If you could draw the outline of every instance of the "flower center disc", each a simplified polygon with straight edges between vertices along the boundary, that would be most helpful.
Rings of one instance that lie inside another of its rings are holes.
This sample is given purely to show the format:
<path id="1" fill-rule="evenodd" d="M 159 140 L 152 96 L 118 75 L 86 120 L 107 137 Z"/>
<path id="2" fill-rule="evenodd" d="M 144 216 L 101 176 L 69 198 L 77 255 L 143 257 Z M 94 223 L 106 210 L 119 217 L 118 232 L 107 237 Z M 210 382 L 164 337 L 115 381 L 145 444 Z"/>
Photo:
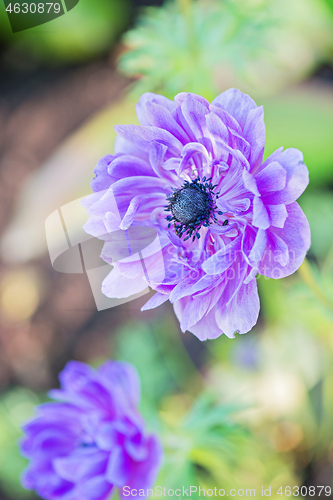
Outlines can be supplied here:
<path id="1" fill-rule="evenodd" d="M 186 186 L 175 193 L 170 204 L 171 211 L 175 219 L 182 224 L 188 224 L 195 223 L 200 218 L 205 218 L 208 214 L 209 216 L 211 199 L 209 194 L 203 191 L 201 191 L 191 186 Z"/>

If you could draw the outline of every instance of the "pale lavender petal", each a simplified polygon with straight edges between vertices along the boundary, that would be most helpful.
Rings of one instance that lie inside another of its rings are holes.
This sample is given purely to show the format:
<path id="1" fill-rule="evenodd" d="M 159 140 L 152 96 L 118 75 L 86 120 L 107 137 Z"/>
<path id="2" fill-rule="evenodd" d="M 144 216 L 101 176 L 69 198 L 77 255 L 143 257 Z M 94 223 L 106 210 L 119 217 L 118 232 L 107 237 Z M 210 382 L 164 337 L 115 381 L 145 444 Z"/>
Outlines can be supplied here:
<path id="1" fill-rule="evenodd" d="M 271 226 L 268 231 L 268 243 L 267 248 L 260 265 L 259 269 L 259 273 L 271 278 L 278 279 L 289 275 L 296 271 L 303 261 L 306 253 L 310 246 L 310 230 L 308 222 L 299 205 L 295 202 L 287 206 L 288 217 L 285 222 L 283 229 L 277 228 Z M 288 259 L 289 263 L 285 264 L 286 260 L 285 255 L 286 249 L 288 249 Z M 281 259 L 284 265 L 280 263 Z M 275 234 L 279 239 L 275 238 Z M 283 245 L 280 240 L 285 243 Z"/>
<path id="2" fill-rule="evenodd" d="M 131 460 L 127 453 L 119 446 L 117 446 L 112 450 L 107 468 L 106 476 L 106 480 L 118 487 L 122 487 L 128 484 L 130 475 L 130 464 Z"/>
<path id="3" fill-rule="evenodd" d="M 153 176 L 154 174 L 153 170 L 148 162 L 135 156 L 129 155 L 122 155 L 113 159 L 108 166 L 108 172 L 111 179 L 112 177 L 112 183 L 116 182 L 116 181 L 125 177 L 138 176 L 142 175 Z"/>
<path id="4" fill-rule="evenodd" d="M 131 142 L 139 146 L 144 151 L 149 153 L 151 142 L 156 141 L 167 146 L 170 153 L 176 155 L 180 153 L 182 147 L 182 143 L 169 132 L 160 128 L 151 126 L 143 127 L 132 125 L 119 125 L 115 127 L 116 132 L 122 137 Z"/>
<path id="5" fill-rule="evenodd" d="M 255 195 L 258 196 L 260 196 L 255 177 L 250 173 L 246 170 L 244 170 L 242 175 L 244 183 L 245 188 L 247 189 Z"/>
<path id="6" fill-rule="evenodd" d="M 205 105 L 193 95 L 189 94 L 184 100 L 181 105 L 182 112 L 187 122 L 194 134 L 197 142 L 199 142 L 205 146 L 209 151 L 211 150 L 210 143 L 210 139 L 208 135 L 208 131 L 205 116 L 210 112 Z"/>
<path id="7" fill-rule="evenodd" d="M 234 239 L 231 243 L 224 248 L 216 252 L 213 256 L 209 258 L 202 264 L 202 269 L 209 275 L 223 274 L 233 263 L 235 259 L 237 254 L 240 250 L 241 246 L 241 237 L 239 237 Z"/>
<path id="8" fill-rule="evenodd" d="M 100 159 L 96 166 L 94 170 L 95 177 L 91 182 L 91 186 L 92 190 L 96 192 L 104 190 L 109 188 L 112 182 L 112 179 L 108 171 L 109 164 L 117 157 L 112 155 L 106 155 Z"/>
<path id="9" fill-rule="evenodd" d="M 253 201 L 253 220 L 252 222 L 254 226 L 259 228 L 262 229 L 267 229 L 270 225 L 270 221 L 268 213 L 266 208 L 261 198 L 256 196 Z"/>
<path id="10" fill-rule="evenodd" d="M 253 170 L 256 166 L 262 162 L 265 144 L 266 135 L 264 119 L 264 114 L 263 107 L 262 106 L 250 110 L 246 119 L 243 132 L 245 137 L 251 146 L 250 151 L 250 158 L 251 170 Z"/>
<path id="11" fill-rule="evenodd" d="M 286 187 L 280 191 L 270 193 L 266 195 L 264 199 L 266 204 L 288 204 L 292 203 L 303 193 L 309 182 L 309 177 L 308 170 L 303 161 L 303 155 L 298 149 L 287 149 L 279 154 L 276 160 L 285 170 L 287 174 Z"/>
<path id="12" fill-rule="evenodd" d="M 259 172 L 255 177 L 259 192 L 263 195 L 268 192 L 280 191 L 285 188 L 286 184 L 287 174 L 285 169 L 277 162 L 272 162 L 264 169 Z"/>
<path id="13" fill-rule="evenodd" d="M 213 101 L 209 108 L 211 112 L 215 113 L 222 121 L 226 126 L 229 130 L 234 130 L 239 133 L 242 133 L 242 130 L 239 124 L 235 118 L 224 109 L 221 105 L 216 102 Z"/>
<path id="14" fill-rule="evenodd" d="M 191 326 L 189 331 L 195 335 L 199 340 L 204 341 L 210 339 L 215 339 L 224 333 L 220 328 L 217 323 L 215 317 L 215 310 L 213 309 L 205 316 L 199 321 L 195 324 Z M 180 319 L 180 315 L 177 312 L 178 303 L 175 303 L 174 306 L 177 317 Z"/>
<path id="15" fill-rule="evenodd" d="M 140 489 L 144 491 L 144 495 L 140 498 L 145 498 L 147 489 L 152 488 L 157 478 L 158 472 L 162 464 L 163 458 L 163 450 L 159 440 L 153 435 L 149 436 L 147 445 L 148 449 L 148 459 L 137 462 L 132 462 L 133 466 L 131 469 L 131 474 L 127 484 L 130 488 L 130 490 L 134 489 L 138 490 Z M 131 496 L 125 496 L 122 490 L 120 492 L 120 496 L 122 500 L 126 498 L 135 498 Z"/>
<path id="16" fill-rule="evenodd" d="M 181 127 L 173 117 L 169 110 L 163 106 L 158 104 L 154 104 L 149 102 L 146 106 L 146 115 L 151 125 L 168 131 L 175 137 L 183 144 L 187 143 L 189 139 L 187 135 Z"/>
<path id="17" fill-rule="evenodd" d="M 216 307 L 216 312 L 215 317 L 218 325 L 228 337 L 233 338 L 235 333 L 246 333 L 253 328 L 257 321 L 259 313 L 260 306 L 256 280 L 254 278 L 250 283 L 242 285 L 230 303 L 226 306 L 219 304 L 220 307 Z"/>
<path id="18" fill-rule="evenodd" d="M 79 486 L 77 489 L 77 494 L 79 495 L 76 500 L 107 500 L 112 490 L 112 485 L 105 479 L 104 475 L 100 475 L 89 479 L 79 484 Z"/>
<path id="19" fill-rule="evenodd" d="M 153 103 L 162 106 L 170 112 L 175 108 L 175 103 L 162 95 L 157 94 L 148 92 L 142 95 L 139 100 L 135 107 L 136 113 L 139 121 L 142 126 L 155 125 L 149 120 L 149 116 L 147 116 L 147 104 Z"/>
<path id="20" fill-rule="evenodd" d="M 270 220 L 272 225 L 276 227 L 283 228 L 286 220 L 288 216 L 288 214 L 285 204 L 280 204 L 282 205 L 269 205 L 266 207 L 269 215 Z"/>
<path id="21" fill-rule="evenodd" d="M 212 102 L 212 104 L 218 104 L 222 106 L 225 110 L 237 120 L 242 129 L 244 129 L 249 114 L 252 109 L 256 109 L 257 107 L 256 103 L 247 95 L 242 93 L 239 89 L 230 89 L 217 96 Z"/>
<path id="22" fill-rule="evenodd" d="M 146 281 L 142 278 L 137 277 L 132 279 L 124 277 L 117 269 L 113 269 L 107 276 L 104 280 L 102 284 L 102 291 L 107 297 L 112 298 L 126 298 L 130 296 L 141 292 L 147 289 L 147 285 Z M 143 271 L 141 275 L 144 275 Z"/>

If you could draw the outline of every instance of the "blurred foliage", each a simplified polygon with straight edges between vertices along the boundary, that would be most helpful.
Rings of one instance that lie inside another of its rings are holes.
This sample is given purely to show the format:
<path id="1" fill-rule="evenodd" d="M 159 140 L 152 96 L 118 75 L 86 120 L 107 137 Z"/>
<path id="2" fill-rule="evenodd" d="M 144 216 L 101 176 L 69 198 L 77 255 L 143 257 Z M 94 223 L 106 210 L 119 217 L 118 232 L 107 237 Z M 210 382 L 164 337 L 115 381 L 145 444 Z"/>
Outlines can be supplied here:
<path id="1" fill-rule="evenodd" d="M 161 415 L 167 426 L 163 432 L 166 456 L 164 465 L 157 484 L 172 488 L 194 486 L 207 488 L 223 488 L 227 491 L 232 488 L 254 488 L 258 494 L 261 487 L 267 487 L 272 486 L 273 490 L 277 485 L 298 484 L 297 478 L 293 475 L 290 461 L 276 455 L 264 444 L 242 426 L 235 423 L 233 415 L 237 410 L 237 406 L 216 405 L 213 396 L 205 391 L 195 402 L 188 412 L 176 423 L 174 408 L 181 397 L 177 396 L 163 411 Z M 198 493 L 192 497 L 200 498 Z"/>
<path id="2" fill-rule="evenodd" d="M 299 484 L 299 480 L 293 472 L 293 464 L 291 459 L 278 455 L 258 436 L 245 426 L 236 423 L 235 415 L 246 407 L 246 403 L 239 403 L 235 397 L 226 406 L 216 402 L 216 393 L 210 389 L 206 379 L 197 370 L 188 355 L 172 317 L 164 315 L 160 318 L 147 322 L 129 323 L 118 331 L 113 348 L 117 357 L 134 363 L 139 371 L 142 383 L 142 409 L 151 426 L 159 433 L 163 440 L 165 448 L 165 461 L 156 485 L 172 489 L 193 486 L 207 488 L 255 488 L 258 492 L 262 486 L 275 488 L 282 485 Z M 198 494 L 192 494 L 192 498 L 199 498 Z"/>
<path id="3" fill-rule="evenodd" d="M 149 8 L 139 20 L 137 26 L 124 36 L 126 50 L 119 60 L 119 67 L 127 76 L 139 78 L 134 87 L 136 96 L 147 91 L 158 91 L 170 97 L 183 90 L 201 94 L 209 99 L 227 88 L 234 86 L 256 95 L 269 95 L 291 82 L 304 78 L 320 62 L 331 57 L 333 45 L 333 19 L 324 0 L 261 0 L 171 0 L 162 8 Z"/>
<path id="4" fill-rule="evenodd" d="M 319 185 L 333 184 L 333 143 L 332 139 L 333 127 L 333 99 L 330 89 L 313 84 L 308 86 L 300 87 L 264 101 L 265 120 L 267 135 L 265 150 L 266 157 L 281 146 L 285 148 L 291 147 L 300 149 L 304 156 L 304 160 L 309 169 L 310 179 L 310 189 Z"/>
<path id="5" fill-rule="evenodd" d="M 311 252 L 320 263 L 327 258 L 327 267 L 329 267 L 329 259 L 332 264 L 333 252 L 333 232 L 327 229 L 329 228 L 333 228 L 333 195 L 332 191 L 321 189 L 323 190 L 315 190 L 304 193 L 300 201 L 301 205 L 310 224 L 312 237 Z"/>
<path id="6" fill-rule="evenodd" d="M 23 388 L 16 388 L 7 391 L 1 394 L 0 405 L 0 484 L 3 490 L 16 499 L 21 499 L 32 497 L 32 493 L 25 490 L 20 486 L 20 475 L 27 462 L 20 454 L 18 449 L 17 442 L 21 435 L 20 427 L 22 423 L 33 415 L 35 405 L 41 402 L 38 396 L 30 390 Z"/>
<path id="7" fill-rule="evenodd" d="M 0 8 L 0 39 L 4 40 L 8 47 L 7 58 L 9 63 L 13 65 L 26 65 L 35 61 L 42 61 L 50 65 L 57 63 L 72 63 L 89 59 L 107 50 L 112 43 L 123 30 L 129 21 L 130 5 L 129 0 L 93 0 L 81 0 L 76 7 L 64 15 L 48 23 L 17 33 L 12 33 L 5 9 Z"/>

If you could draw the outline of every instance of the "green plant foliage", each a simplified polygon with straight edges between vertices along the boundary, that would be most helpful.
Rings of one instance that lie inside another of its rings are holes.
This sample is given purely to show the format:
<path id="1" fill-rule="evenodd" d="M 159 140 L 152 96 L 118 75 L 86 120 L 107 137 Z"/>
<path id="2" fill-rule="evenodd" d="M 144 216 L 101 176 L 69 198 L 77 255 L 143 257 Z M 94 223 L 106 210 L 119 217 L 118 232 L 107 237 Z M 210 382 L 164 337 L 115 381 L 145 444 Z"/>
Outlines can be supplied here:
<path id="1" fill-rule="evenodd" d="M 280 147 L 288 148 L 292 147 L 300 149 L 303 153 L 305 162 L 309 169 L 310 179 L 310 189 L 317 186 L 333 182 L 333 143 L 332 139 L 333 127 L 333 99 L 327 87 L 318 85 L 304 86 L 287 92 L 263 102 L 265 114 L 266 133 L 267 137 L 265 149 L 265 157 Z M 307 213 L 311 218 L 310 209 Z M 318 218 L 316 222 L 320 224 Z"/>
<path id="2" fill-rule="evenodd" d="M 41 60 L 49 64 L 63 62 L 67 63 L 86 60 L 105 51 L 126 26 L 129 16 L 129 0 L 110 0 L 106 1 L 102 0 L 81 0 L 76 7 L 66 14 L 46 24 L 17 33 L 12 33 L 6 13 L 4 9 L 0 9 L 0 39 L 5 39 L 10 49 L 8 58 L 20 60 L 24 56 L 33 60 Z"/>
<path id="3" fill-rule="evenodd" d="M 159 90 L 172 96 L 184 89 L 201 94 L 214 91 L 217 86 L 217 66 L 232 62 L 232 65 L 240 71 L 244 71 L 247 59 L 254 56 L 258 50 L 258 43 L 262 38 L 265 27 L 260 9 L 252 8 L 236 2 L 216 2 L 186 2 L 181 9 L 181 3 L 169 2 L 162 9 L 150 8 L 145 15 L 140 18 L 137 28 L 127 33 L 124 39 L 126 46 L 130 49 L 121 58 L 119 64 L 121 71 L 130 76 L 140 75 L 144 78 L 136 84 L 136 91 L 139 95 L 146 90 Z"/>
<path id="4" fill-rule="evenodd" d="M 309 192 L 305 192 L 300 201 L 302 208 L 310 223 L 312 239 L 311 248 L 311 252 L 321 261 L 325 259 L 333 249 L 333 231 L 328 230 L 328 228 L 333 228 L 333 195 L 332 191 L 324 190 L 319 191 Z"/>
<path id="5" fill-rule="evenodd" d="M 258 494 L 262 486 L 274 485 L 275 477 L 283 484 L 288 481 L 292 484 L 297 484 L 297 480 L 290 471 L 291 464 L 279 457 L 275 456 L 270 449 L 254 437 L 252 433 L 241 425 L 235 422 L 235 413 L 240 410 L 239 405 L 221 405 L 216 403 L 215 398 L 210 392 L 205 390 L 181 419 L 175 422 L 173 405 L 170 405 L 169 414 L 166 410 L 162 414 L 165 423 L 162 427 L 161 434 L 164 439 L 165 447 L 165 463 L 157 483 L 168 488 L 175 489 L 183 486 L 187 488 L 193 486 L 207 488 L 223 488 L 227 491 L 232 488 L 254 488 Z M 193 498 L 199 498 L 199 493 L 194 491 Z"/>
<path id="6" fill-rule="evenodd" d="M 288 83 L 304 77 L 324 58 L 329 58 L 329 51 L 333 44 L 332 29 L 332 19 L 322 0 L 295 0 L 291 2 L 284 0 L 264 0 L 260 1 L 244 0 L 171 0 L 162 8 L 148 8 L 135 27 L 124 36 L 126 50 L 119 60 L 120 70 L 127 75 L 138 79 L 134 87 L 135 94 L 139 95 L 146 91 L 157 91 L 171 97 L 182 91 L 198 93 L 210 99 L 227 88 L 234 86 L 258 95 L 267 95 L 275 92 Z"/>

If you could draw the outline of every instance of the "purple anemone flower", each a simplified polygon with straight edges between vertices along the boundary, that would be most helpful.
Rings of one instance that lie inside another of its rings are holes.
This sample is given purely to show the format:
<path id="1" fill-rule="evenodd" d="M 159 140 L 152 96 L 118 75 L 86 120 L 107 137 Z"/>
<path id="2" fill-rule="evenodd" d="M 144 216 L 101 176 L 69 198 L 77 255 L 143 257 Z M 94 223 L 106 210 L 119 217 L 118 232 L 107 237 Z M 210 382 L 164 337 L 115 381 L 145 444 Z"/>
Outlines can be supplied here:
<path id="1" fill-rule="evenodd" d="M 61 388 L 50 392 L 51 397 L 61 401 L 43 404 L 38 407 L 36 416 L 23 427 L 24 436 L 21 442 L 21 453 L 31 461 L 22 478 L 23 487 L 33 489 L 45 500 L 102 500 L 110 498 L 115 488 L 120 488 L 120 497 L 124 497 L 122 489 L 125 485 L 131 489 L 146 489 L 152 487 L 160 467 L 162 458 L 162 447 L 157 437 L 146 433 L 144 422 L 137 409 L 140 396 L 139 378 L 136 371 L 132 365 L 122 362 L 108 361 L 96 370 L 83 363 L 70 361 L 60 375 Z"/>
<path id="2" fill-rule="evenodd" d="M 237 333 L 246 333 L 256 324 L 260 308 L 256 279 L 257 273 L 272 278 L 282 278 L 295 272 L 301 264 L 310 245 L 310 232 L 307 220 L 296 201 L 308 184 L 308 172 L 300 150 L 280 148 L 263 161 L 265 138 L 264 112 L 249 96 L 230 88 L 210 102 L 202 97 L 191 93 L 180 93 L 172 101 L 160 95 L 149 93 L 142 95 L 136 107 L 140 125 L 116 126 L 115 154 L 106 156 L 99 161 L 92 184 L 93 193 L 84 202 L 90 217 L 85 226 L 86 232 L 105 240 L 101 257 L 115 267 L 103 282 L 102 291 L 109 297 L 122 298 L 143 291 L 148 285 L 157 292 L 142 309 L 151 309 L 170 299 L 183 331 L 188 330 L 202 340 L 215 338 L 223 333 L 232 338 Z M 159 242 L 151 243 L 141 252 L 134 253 L 121 260 L 113 258 L 115 248 L 112 233 L 126 231 L 128 243 L 135 241 L 134 248 L 147 228 L 155 229 Z M 144 266 L 139 260 L 144 257 Z"/>

